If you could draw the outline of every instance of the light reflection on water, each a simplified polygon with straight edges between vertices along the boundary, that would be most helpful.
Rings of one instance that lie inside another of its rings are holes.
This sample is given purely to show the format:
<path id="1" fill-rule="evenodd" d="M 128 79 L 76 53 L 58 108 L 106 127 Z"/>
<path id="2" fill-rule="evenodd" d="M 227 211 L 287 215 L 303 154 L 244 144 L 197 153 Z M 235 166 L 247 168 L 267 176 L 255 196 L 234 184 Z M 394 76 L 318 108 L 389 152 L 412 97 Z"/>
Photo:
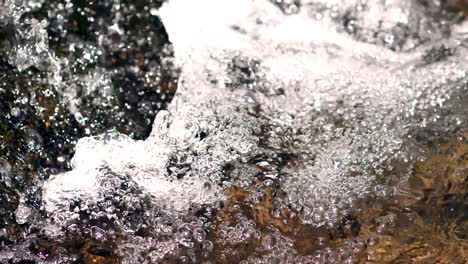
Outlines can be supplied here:
<path id="1" fill-rule="evenodd" d="M 159 10 L 159 3 L 69 2 L 54 5 L 48 2 L 3 1 L 0 13 L 0 88 L 1 104 L 0 193 L 0 263 L 205 263 L 464 263 L 466 244 L 467 142 L 466 73 L 466 23 L 460 22 L 463 16 L 444 12 L 433 0 L 424 4 L 401 1 L 366 3 L 351 1 L 269 1 L 233 1 L 207 0 L 202 4 L 172 0 Z M 175 60 L 166 33 L 158 18 L 160 14 L 174 45 Z M 179 85 L 174 101 L 175 80 L 179 76 Z M 462 9 L 462 2 L 450 2 Z M 96 137 L 83 137 L 108 132 Z"/>

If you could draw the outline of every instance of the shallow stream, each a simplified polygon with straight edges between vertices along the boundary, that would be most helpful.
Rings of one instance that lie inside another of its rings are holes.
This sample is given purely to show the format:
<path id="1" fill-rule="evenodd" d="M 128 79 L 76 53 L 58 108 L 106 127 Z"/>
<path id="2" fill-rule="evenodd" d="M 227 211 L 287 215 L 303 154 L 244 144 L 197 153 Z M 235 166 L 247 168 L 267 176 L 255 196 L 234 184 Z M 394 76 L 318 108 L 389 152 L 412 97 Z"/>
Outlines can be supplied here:
<path id="1" fill-rule="evenodd" d="M 125 263 L 466 263 L 468 259 L 468 20 L 468 4 L 462 0 L 381 0 L 170 0 L 166 1 L 0 0 L 0 263 Z"/>

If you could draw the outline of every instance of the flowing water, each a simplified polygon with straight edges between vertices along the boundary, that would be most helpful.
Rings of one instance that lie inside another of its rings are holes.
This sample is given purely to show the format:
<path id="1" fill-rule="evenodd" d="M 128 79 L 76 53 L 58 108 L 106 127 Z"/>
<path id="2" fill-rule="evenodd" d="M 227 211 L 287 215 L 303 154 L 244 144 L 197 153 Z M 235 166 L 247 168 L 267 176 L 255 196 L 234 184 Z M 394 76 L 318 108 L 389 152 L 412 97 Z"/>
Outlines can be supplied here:
<path id="1" fill-rule="evenodd" d="M 105 1 L 1 0 L 0 11 L 0 263 L 456 263 L 466 263 L 468 216 L 468 38 L 467 5 L 465 1 L 263 0 L 233 0 Z"/>

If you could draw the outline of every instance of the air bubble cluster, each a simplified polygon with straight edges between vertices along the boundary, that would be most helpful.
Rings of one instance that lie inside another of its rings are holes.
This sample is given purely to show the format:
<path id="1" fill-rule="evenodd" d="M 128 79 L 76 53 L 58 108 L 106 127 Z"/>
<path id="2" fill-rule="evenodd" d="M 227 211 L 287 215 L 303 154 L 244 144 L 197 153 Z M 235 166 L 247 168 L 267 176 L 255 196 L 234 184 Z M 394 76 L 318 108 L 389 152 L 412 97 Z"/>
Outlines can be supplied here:
<path id="1" fill-rule="evenodd" d="M 384 211 L 401 196 L 418 163 L 426 160 L 429 147 L 438 135 L 459 135 L 467 123 L 468 109 L 464 107 L 468 94 L 466 33 L 467 24 L 432 1 L 424 7 L 421 1 L 320 1 L 214 0 L 168 0 L 161 8 L 138 1 L 135 5 L 120 3 L 95 4 L 66 1 L 48 10 L 58 18 L 18 20 L 19 10 L 27 11 L 21 1 L 7 4 L 5 24 L 23 25 L 14 30 L 23 39 L 9 48 L 4 68 L 21 75 L 27 70 L 43 72 L 44 76 L 37 81 L 56 90 L 47 90 L 65 100 L 55 112 L 68 113 L 89 136 L 95 133 L 103 108 L 120 120 L 131 120 L 126 127 L 143 126 L 140 131 L 152 130 L 145 139 L 135 134 L 125 135 L 121 127 L 77 140 L 71 160 L 66 153 L 57 153 L 56 162 L 68 164 L 69 171 L 56 171 L 41 167 L 40 177 L 25 178 L 32 184 L 17 192 L 11 185 L 25 180 L 0 156 L 1 195 L 1 216 L 20 228 L 30 227 L 13 244 L 11 235 L 0 228 L 0 263 L 16 259 L 7 251 L 20 254 L 15 258 L 40 263 L 262 263 L 358 263 L 361 259 L 377 263 L 386 261 L 379 239 L 395 235 L 394 230 L 417 223 L 418 218 L 410 214 Z M 48 146 L 48 139 L 34 126 L 24 125 L 24 145 L 28 153 L 37 153 Z M 163 110 L 161 89 L 171 90 L 168 79 L 179 77 L 177 91 L 171 103 Z M 26 96 L 8 106 L 10 118 L 21 118 L 22 107 L 38 97 Z M 168 41 L 156 36 L 160 16 L 173 46 L 151 50 L 151 46 Z M 366 209 L 374 206 L 383 213 L 367 215 Z M 371 231 L 362 226 L 363 222 L 376 224 Z M 142 26 L 142 32 L 134 32 L 134 24 Z M 35 8 L 47 7 L 43 0 Z M 154 88 L 159 96 L 146 92 Z M 51 111 L 41 106 L 40 113 Z M 104 9 L 110 16 L 98 14 Z"/>

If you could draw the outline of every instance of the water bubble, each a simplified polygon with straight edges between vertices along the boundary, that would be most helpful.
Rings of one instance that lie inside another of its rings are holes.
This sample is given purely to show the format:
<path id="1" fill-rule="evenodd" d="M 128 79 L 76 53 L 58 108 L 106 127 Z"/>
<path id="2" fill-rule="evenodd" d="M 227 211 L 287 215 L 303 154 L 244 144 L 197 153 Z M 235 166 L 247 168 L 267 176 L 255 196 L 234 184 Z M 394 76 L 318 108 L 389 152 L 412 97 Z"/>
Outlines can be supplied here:
<path id="1" fill-rule="evenodd" d="M 196 242 L 197 241 L 198 243 L 202 243 L 206 238 L 206 234 L 204 230 L 200 228 L 196 228 L 194 231 L 193 236 Z"/>
<path id="2" fill-rule="evenodd" d="M 16 210 L 15 213 L 16 222 L 19 224 L 25 224 L 29 222 L 30 218 L 32 212 L 30 208 L 22 204 L 20 204 Z"/>
<path id="3" fill-rule="evenodd" d="M 277 243 L 277 238 L 275 235 L 271 234 L 266 234 L 268 235 L 264 235 L 261 239 L 261 243 L 265 251 L 266 250 L 272 250 L 276 247 Z"/>

